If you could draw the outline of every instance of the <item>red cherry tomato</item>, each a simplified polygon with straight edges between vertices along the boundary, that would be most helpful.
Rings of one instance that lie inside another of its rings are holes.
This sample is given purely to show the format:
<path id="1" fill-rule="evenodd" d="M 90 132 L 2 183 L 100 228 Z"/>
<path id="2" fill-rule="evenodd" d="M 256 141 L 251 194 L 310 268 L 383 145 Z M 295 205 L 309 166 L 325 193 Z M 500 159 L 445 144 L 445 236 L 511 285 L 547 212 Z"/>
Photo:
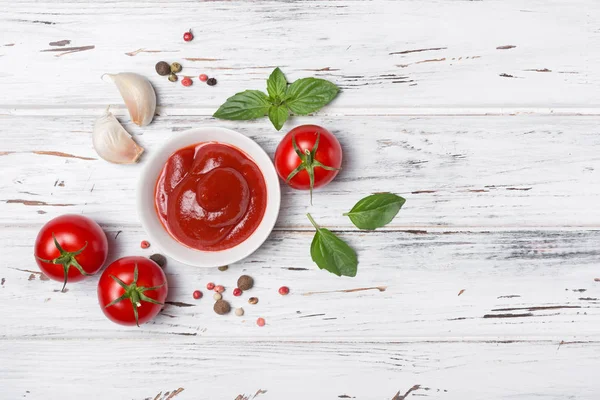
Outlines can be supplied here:
<path id="1" fill-rule="evenodd" d="M 108 242 L 105 234 L 96 222 L 82 215 L 63 215 L 51 220 L 42 227 L 36 239 L 34 250 L 36 261 L 41 271 L 51 279 L 63 282 L 63 290 L 67 282 L 77 282 L 97 272 L 105 263 L 108 252 Z"/>
<path id="2" fill-rule="evenodd" d="M 162 269 L 153 261 L 144 257 L 132 256 L 118 259 L 109 265 L 102 274 L 98 283 L 98 297 L 99 303 L 105 315 L 113 322 L 124 325 L 140 325 L 153 319 L 160 311 L 168 293 L 168 286 L 166 277 Z"/>
<path id="3" fill-rule="evenodd" d="M 311 191 L 312 197 L 312 189 L 324 186 L 333 180 L 338 173 L 342 162 L 342 150 L 339 142 L 336 137 L 324 128 L 316 125 L 302 125 L 291 130 L 282 140 L 276 149 L 275 158 L 275 165 L 279 176 L 289 184 L 292 188 Z"/>

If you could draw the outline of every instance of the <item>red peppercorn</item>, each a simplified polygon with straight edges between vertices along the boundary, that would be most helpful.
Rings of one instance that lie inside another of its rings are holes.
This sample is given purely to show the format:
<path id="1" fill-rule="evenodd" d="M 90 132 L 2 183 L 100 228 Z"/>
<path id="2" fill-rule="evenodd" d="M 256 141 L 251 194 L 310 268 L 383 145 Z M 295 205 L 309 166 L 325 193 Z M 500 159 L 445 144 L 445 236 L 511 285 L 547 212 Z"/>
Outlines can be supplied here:
<path id="1" fill-rule="evenodd" d="M 256 324 L 257 322 L 257 325 L 261 327 L 265 325 L 266 322 L 264 318 L 260 317 L 259 319 L 258 317 Z"/>
<path id="2" fill-rule="evenodd" d="M 148 241 L 144 240 L 142 240 L 140 245 L 142 249 L 146 249 L 150 247 L 150 243 Z"/>
<path id="3" fill-rule="evenodd" d="M 183 37 L 184 41 L 188 42 L 193 40 L 194 37 L 192 33 L 191 28 L 190 30 L 184 33 Z"/>
<path id="4" fill-rule="evenodd" d="M 215 288 L 215 284 L 211 282 L 209 282 L 206 286 L 207 289 L 209 290 L 213 290 Z"/>
<path id="5" fill-rule="evenodd" d="M 184 86 L 188 87 L 192 85 L 193 82 L 191 78 L 187 77 L 184 77 L 181 82 L 183 86 Z"/>
<path id="6" fill-rule="evenodd" d="M 224 286 L 220 285 L 218 285 L 214 287 L 214 291 L 218 293 L 223 293 L 225 290 Z"/>
<path id="7" fill-rule="evenodd" d="M 287 295 L 289 292 L 289 288 L 287 286 L 283 286 L 279 288 L 279 291 L 278 289 L 280 295 Z"/>
<path id="8" fill-rule="evenodd" d="M 199 75 L 199 80 L 203 82 L 206 82 L 208 80 L 208 76 L 206 74 L 203 74 Z"/>
<path id="9" fill-rule="evenodd" d="M 233 291 L 233 295 L 236 296 L 241 296 L 242 292 L 243 291 L 239 288 L 235 288 Z"/>
<path id="10" fill-rule="evenodd" d="M 197 290 L 196 289 L 193 293 L 193 298 L 196 299 L 196 300 L 201 298 L 203 294 L 202 293 L 201 291 Z"/>

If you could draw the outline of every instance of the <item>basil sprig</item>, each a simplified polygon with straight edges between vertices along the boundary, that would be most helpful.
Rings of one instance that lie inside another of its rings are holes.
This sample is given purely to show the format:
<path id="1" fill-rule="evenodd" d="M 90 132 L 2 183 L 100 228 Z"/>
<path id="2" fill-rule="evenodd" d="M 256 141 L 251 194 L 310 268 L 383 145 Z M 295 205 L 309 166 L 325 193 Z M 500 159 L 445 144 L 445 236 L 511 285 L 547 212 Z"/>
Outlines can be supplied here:
<path id="1" fill-rule="evenodd" d="M 260 118 L 267 115 L 277 130 L 281 129 L 291 113 L 298 115 L 306 115 L 317 111 L 334 99 L 339 92 L 339 88 L 333 83 L 323 79 L 313 78 L 305 78 L 297 80 L 289 85 L 282 71 L 277 67 L 271 74 L 267 81 L 267 89 L 268 95 L 258 90 L 247 90 L 236 94 L 226 100 L 212 116 L 216 118 L 230 120 L 248 120 Z"/>
<path id="2" fill-rule="evenodd" d="M 312 259 L 320 269 L 324 269 L 338 276 L 345 276 L 354 277 L 357 272 L 358 261 L 356 253 L 351 247 L 329 230 L 318 226 L 310 214 L 306 215 L 315 228 L 316 232 L 311 245 L 311 255 Z"/>
<path id="3" fill-rule="evenodd" d="M 354 225 L 360 229 L 371 230 L 385 226 L 392 221 L 406 201 L 405 199 L 397 195 L 390 193 L 378 193 L 366 197 L 357 202 L 355 206 L 348 212 L 342 215 L 348 216 Z"/>

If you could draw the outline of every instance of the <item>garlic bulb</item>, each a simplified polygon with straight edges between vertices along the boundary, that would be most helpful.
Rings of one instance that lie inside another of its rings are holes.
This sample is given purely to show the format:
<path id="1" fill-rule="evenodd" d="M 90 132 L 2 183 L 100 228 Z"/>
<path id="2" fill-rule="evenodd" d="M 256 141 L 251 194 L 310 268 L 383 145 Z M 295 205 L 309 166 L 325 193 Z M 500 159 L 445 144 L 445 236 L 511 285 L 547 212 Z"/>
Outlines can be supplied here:
<path id="1" fill-rule="evenodd" d="M 143 76 L 135 73 L 126 72 L 115 74 L 104 74 L 111 78 L 118 88 L 128 110 L 132 121 L 139 126 L 145 126 L 151 123 L 154 116 L 156 107 L 156 94 L 149 80 Z"/>
<path id="2" fill-rule="evenodd" d="M 113 163 L 122 164 L 132 164 L 136 162 L 144 151 L 144 149 L 136 144 L 130 135 L 107 108 L 104 114 L 96 120 L 92 137 L 94 147 L 99 156 L 105 160 Z"/>

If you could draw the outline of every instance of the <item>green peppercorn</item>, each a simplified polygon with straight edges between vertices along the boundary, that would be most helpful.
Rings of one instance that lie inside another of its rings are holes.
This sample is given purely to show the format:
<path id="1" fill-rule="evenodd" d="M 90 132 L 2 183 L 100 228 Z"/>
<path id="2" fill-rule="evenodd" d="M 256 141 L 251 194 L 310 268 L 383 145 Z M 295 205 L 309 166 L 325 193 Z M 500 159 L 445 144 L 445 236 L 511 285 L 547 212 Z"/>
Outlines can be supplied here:
<path id="1" fill-rule="evenodd" d="M 155 67 L 156 71 L 159 75 L 164 76 L 169 75 L 171 72 L 171 68 L 168 63 L 164 61 L 161 61 L 157 63 Z"/>
<path id="2" fill-rule="evenodd" d="M 222 266 L 218 267 L 219 272 L 220 271 L 224 271 L 228 270 L 228 266 L 226 265 L 224 266 Z"/>
<path id="3" fill-rule="evenodd" d="M 171 64 L 170 69 L 172 73 L 177 73 L 181 72 L 182 68 L 181 64 L 175 62 Z"/>
<path id="4" fill-rule="evenodd" d="M 168 80 L 172 82 L 176 82 L 178 80 L 178 76 L 176 74 L 172 73 L 168 76 Z"/>
<path id="5" fill-rule="evenodd" d="M 210 86 L 215 86 L 217 84 L 217 80 L 214 78 L 210 78 L 207 80 L 207 84 Z"/>

